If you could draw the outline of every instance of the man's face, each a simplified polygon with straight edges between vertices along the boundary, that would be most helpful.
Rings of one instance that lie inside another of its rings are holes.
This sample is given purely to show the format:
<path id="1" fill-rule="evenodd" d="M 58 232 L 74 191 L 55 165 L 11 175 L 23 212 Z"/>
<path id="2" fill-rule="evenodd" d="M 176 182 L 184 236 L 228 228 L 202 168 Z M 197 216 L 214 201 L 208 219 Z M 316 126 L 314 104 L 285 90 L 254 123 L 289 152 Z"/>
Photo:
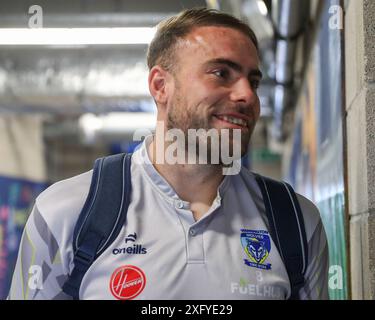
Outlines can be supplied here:
<path id="1" fill-rule="evenodd" d="M 217 129 L 220 133 L 222 129 L 228 129 L 231 133 L 235 129 L 241 130 L 241 141 L 229 141 L 231 149 L 235 143 L 241 144 L 241 157 L 247 152 L 248 144 L 260 112 L 259 99 L 256 92 L 261 76 L 257 51 L 253 43 L 246 35 L 234 29 L 223 27 L 210 26 L 196 28 L 177 44 L 174 65 L 174 69 L 170 94 L 166 108 L 166 129 L 176 128 L 181 129 L 186 135 L 188 129 Z"/>

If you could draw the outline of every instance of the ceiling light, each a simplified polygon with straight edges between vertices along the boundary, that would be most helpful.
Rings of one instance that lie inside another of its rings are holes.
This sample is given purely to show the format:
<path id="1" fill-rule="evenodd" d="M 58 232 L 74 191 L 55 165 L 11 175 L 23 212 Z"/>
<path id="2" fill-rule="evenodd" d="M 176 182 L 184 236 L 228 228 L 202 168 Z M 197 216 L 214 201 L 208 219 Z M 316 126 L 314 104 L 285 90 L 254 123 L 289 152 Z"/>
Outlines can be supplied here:
<path id="1" fill-rule="evenodd" d="M 80 130 L 83 135 L 83 138 L 86 143 L 92 143 L 99 137 L 107 136 L 108 137 L 117 137 L 129 135 L 134 138 L 140 135 L 149 135 L 155 128 L 157 120 L 157 116 L 156 113 L 142 112 L 115 112 L 101 115 L 96 115 L 89 113 L 82 115 L 79 119 L 79 126 Z"/>
<path id="2" fill-rule="evenodd" d="M 261 14 L 265 16 L 268 14 L 268 10 L 263 0 L 257 0 L 257 2 L 258 8 Z"/>

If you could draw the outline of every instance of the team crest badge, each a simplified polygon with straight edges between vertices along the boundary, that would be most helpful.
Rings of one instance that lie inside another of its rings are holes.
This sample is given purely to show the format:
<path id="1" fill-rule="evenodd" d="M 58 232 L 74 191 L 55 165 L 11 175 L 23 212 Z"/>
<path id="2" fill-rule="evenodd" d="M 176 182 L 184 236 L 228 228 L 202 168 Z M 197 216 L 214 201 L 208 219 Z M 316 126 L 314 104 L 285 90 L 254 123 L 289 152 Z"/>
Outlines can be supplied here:
<path id="1" fill-rule="evenodd" d="M 244 250 L 246 254 L 249 259 L 244 259 L 244 263 L 248 266 L 267 270 L 271 269 L 271 263 L 265 263 L 268 257 L 271 250 L 271 243 L 269 234 L 267 231 L 259 230 L 255 230 L 241 229 L 241 243 Z"/>

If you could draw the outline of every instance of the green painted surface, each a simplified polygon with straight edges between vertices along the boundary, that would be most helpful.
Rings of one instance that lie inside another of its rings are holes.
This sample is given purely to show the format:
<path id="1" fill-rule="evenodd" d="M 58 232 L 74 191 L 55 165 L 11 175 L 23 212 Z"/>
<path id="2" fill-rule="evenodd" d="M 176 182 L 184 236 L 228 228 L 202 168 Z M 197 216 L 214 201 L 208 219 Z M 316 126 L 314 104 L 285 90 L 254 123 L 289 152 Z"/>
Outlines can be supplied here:
<path id="1" fill-rule="evenodd" d="M 344 300 L 348 299 L 348 279 L 347 275 L 348 273 L 346 261 L 347 262 L 345 224 L 345 207 L 344 194 L 340 193 L 332 197 L 317 204 L 325 227 L 329 248 L 329 264 L 330 268 L 329 281 L 329 291 L 330 299 L 335 300 Z"/>

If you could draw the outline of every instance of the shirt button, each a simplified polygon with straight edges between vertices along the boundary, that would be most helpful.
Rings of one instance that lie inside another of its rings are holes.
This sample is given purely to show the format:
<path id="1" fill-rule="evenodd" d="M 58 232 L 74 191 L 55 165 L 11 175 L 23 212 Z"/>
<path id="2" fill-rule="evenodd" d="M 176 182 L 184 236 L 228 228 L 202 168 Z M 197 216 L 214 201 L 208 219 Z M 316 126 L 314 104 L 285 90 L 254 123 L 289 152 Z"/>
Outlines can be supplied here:
<path id="1" fill-rule="evenodd" d="M 196 234 L 196 230 L 195 229 L 191 229 L 190 228 L 189 233 L 191 236 L 195 236 Z"/>
<path id="2" fill-rule="evenodd" d="M 180 200 L 177 204 L 177 207 L 180 209 L 182 209 L 184 206 L 183 202 L 181 201 Z"/>

